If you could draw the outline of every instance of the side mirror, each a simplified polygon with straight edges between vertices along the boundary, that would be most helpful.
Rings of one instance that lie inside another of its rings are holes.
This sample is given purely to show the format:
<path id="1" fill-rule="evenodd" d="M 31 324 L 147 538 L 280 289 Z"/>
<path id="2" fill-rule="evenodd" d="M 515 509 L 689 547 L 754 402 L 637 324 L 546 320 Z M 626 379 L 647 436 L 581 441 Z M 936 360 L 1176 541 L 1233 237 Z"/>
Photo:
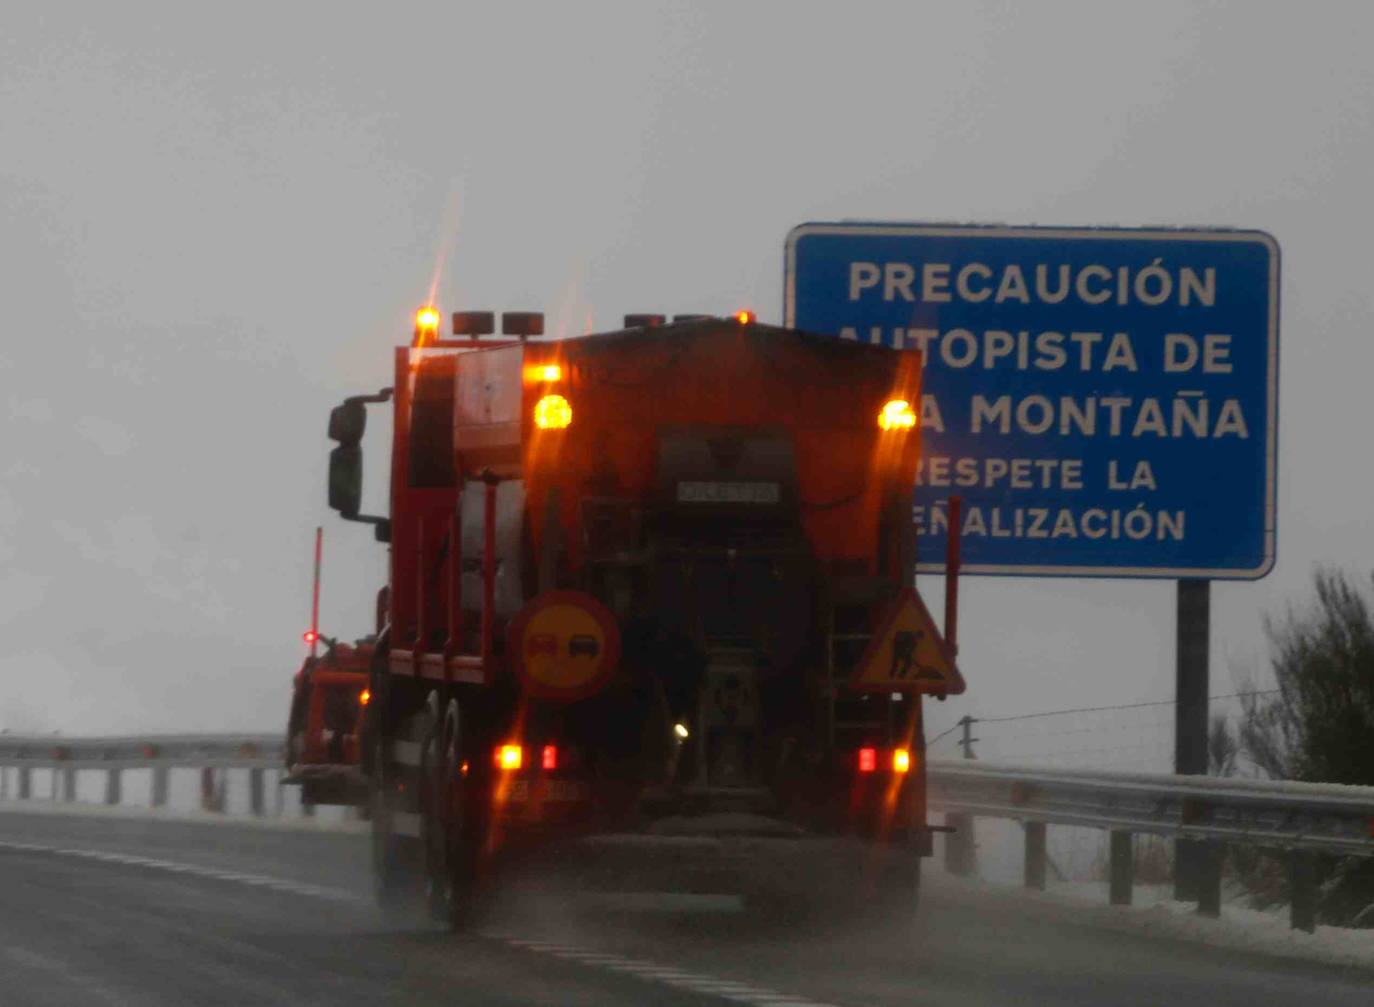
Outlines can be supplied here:
<path id="1" fill-rule="evenodd" d="M 357 518 L 361 506 L 362 486 L 362 449 L 355 443 L 342 443 L 331 451 L 329 462 L 328 485 L 328 505 L 346 519 Z M 331 416 L 331 437 L 334 426 L 333 416 Z M 336 414 L 345 407 L 335 409 Z"/>
<path id="2" fill-rule="evenodd" d="M 357 445 L 362 439 L 365 432 L 367 419 L 365 402 L 358 396 L 347 400 L 332 410 L 329 418 L 328 431 L 329 438 L 343 445 Z"/>

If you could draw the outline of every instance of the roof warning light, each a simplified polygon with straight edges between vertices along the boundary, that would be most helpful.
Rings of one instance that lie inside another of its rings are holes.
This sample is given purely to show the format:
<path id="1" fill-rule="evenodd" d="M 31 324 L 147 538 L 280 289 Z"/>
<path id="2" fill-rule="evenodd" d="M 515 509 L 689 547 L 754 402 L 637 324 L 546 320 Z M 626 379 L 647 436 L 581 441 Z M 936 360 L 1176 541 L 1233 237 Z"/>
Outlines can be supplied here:
<path id="1" fill-rule="evenodd" d="M 415 317 L 415 333 L 417 340 L 422 341 L 433 339 L 437 339 L 441 318 L 439 311 L 433 305 L 427 305 L 417 310 Z"/>
<path id="2" fill-rule="evenodd" d="M 536 427 L 542 430 L 551 430 L 564 429 L 571 425 L 572 413 L 570 404 L 564 396 L 556 394 L 549 394 L 540 398 L 535 407 L 533 416 Z"/>
<path id="3" fill-rule="evenodd" d="M 883 407 L 878 417 L 878 426 L 885 431 L 897 431 L 913 429 L 916 425 L 917 419 L 915 412 L 907 400 L 895 399 L 887 402 Z"/>

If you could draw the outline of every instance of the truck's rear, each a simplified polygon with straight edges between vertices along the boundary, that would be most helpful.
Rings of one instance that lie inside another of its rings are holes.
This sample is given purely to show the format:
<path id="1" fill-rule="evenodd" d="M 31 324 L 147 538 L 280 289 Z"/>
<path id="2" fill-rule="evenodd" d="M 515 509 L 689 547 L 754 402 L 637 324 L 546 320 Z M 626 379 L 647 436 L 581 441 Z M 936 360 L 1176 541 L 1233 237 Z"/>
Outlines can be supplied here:
<path id="1" fill-rule="evenodd" d="M 914 560 L 909 507 L 918 455 L 919 356 L 731 319 L 704 319 L 572 339 L 422 347 L 398 352 L 392 512 L 385 526 L 392 548 L 389 625 L 379 638 L 368 721 L 380 884 L 384 895 L 416 879 L 427 881 L 434 909 L 455 916 L 494 857 L 524 839 L 592 832 L 798 832 L 850 835 L 901 846 L 909 858 L 927 852 L 920 696 L 960 688 L 954 677 L 874 674 L 875 657 L 896 667 L 902 646 L 881 639 L 910 590 Z"/>

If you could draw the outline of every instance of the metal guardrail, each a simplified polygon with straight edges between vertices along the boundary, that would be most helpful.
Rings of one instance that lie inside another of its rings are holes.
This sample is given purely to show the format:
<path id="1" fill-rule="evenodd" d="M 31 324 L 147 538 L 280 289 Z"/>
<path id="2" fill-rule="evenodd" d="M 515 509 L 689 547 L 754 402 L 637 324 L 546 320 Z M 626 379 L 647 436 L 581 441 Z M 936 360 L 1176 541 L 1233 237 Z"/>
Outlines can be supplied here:
<path id="1" fill-rule="evenodd" d="M 1374 856 L 1374 787 L 1261 780 L 1070 770 L 1040 770 L 970 761 L 942 761 L 930 763 L 931 804 L 944 809 L 978 816 L 1156 834 L 1181 838 L 1360 856 Z"/>
<path id="2" fill-rule="evenodd" d="M 1280 850 L 1289 860 L 1293 926 L 1311 931 L 1315 923 L 1312 854 L 1374 856 L 1374 787 L 1097 771 L 1038 769 L 965 760 L 933 760 L 929 765 L 930 805 L 958 830 L 946 839 L 946 866 L 956 874 L 971 873 L 974 861 L 973 818 L 986 817 L 1021 821 L 1025 830 L 1025 880 L 1028 887 L 1044 889 L 1047 863 L 1045 827 L 1055 825 L 1102 829 L 1110 832 L 1110 900 L 1116 904 L 1129 904 L 1134 877 L 1132 835 L 1151 834 L 1192 842 L 1201 850 L 1203 867 L 1191 898 L 1197 898 L 1201 913 L 1219 913 L 1221 851 L 1226 843 Z M 64 800 L 74 801 L 77 770 L 104 770 L 107 774 L 106 803 L 119 804 L 122 769 L 153 769 L 153 805 L 165 804 L 169 769 L 248 769 L 252 811 L 262 813 L 263 770 L 283 767 L 283 741 L 276 735 L 170 735 L 135 737 L 76 738 L 0 735 L 0 767 L 19 769 L 19 798 L 30 797 L 29 774 L 35 768 L 62 772 Z"/>
<path id="3" fill-rule="evenodd" d="M 1130 904 L 1134 873 L 1132 836 L 1142 832 L 1192 843 L 1195 868 L 1182 885 L 1176 881 L 1176 896 L 1197 899 L 1202 914 L 1219 915 L 1222 853 L 1227 844 L 1272 849 L 1286 858 L 1289 870 L 1292 926 L 1311 932 L 1315 925 L 1314 853 L 1374 857 L 1374 787 L 1280 781 L 1076 770 L 1036 769 L 971 761 L 942 760 L 929 763 L 930 802 L 958 830 L 946 847 L 946 865 L 953 873 L 969 873 L 973 866 L 972 819 L 988 817 L 1020 821 L 1025 828 L 1025 884 L 1031 888 L 1045 888 L 1047 824 L 1104 829 L 1110 833 L 1109 897 L 1112 904 Z"/>
<path id="4" fill-rule="evenodd" d="M 265 814 L 264 771 L 283 767 L 284 744 L 279 735 L 154 735 L 138 737 L 65 738 L 60 736 L 23 736 L 0 734 L 0 770 L 12 767 L 18 769 L 17 795 L 21 801 L 32 797 L 31 775 L 34 769 L 54 770 L 53 796 L 58 798 L 58 780 L 61 784 L 60 800 L 75 802 L 77 771 L 102 770 L 106 776 L 104 804 L 119 805 L 122 799 L 122 771 L 133 769 L 152 769 L 152 806 L 161 807 L 167 803 L 170 769 L 199 769 L 203 773 L 201 805 L 210 810 L 222 810 L 222 791 L 214 786 L 214 771 L 243 768 L 248 771 L 250 809 L 255 816 Z"/>
<path id="5" fill-rule="evenodd" d="M 0 765 L 58 769 L 142 769 L 163 766 L 179 768 L 280 768 L 283 763 L 283 741 L 279 735 L 154 735 L 139 737 L 66 738 L 59 736 L 20 736 L 0 734 Z"/>

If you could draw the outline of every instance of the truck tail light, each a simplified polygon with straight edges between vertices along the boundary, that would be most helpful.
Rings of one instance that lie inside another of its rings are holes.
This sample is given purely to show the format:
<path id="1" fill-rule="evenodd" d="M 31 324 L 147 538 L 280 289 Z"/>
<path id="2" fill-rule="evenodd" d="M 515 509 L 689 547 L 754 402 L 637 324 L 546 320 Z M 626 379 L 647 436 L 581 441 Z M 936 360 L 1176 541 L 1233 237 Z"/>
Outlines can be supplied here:
<path id="1" fill-rule="evenodd" d="M 496 768 L 505 771 L 516 771 L 521 769 L 523 765 L 523 746 L 516 744 L 505 744 L 500 746 L 495 750 L 494 757 Z"/>
<path id="2" fill-rule="evenodd" d="M 558 753 L 557 746 L 552 744 L 547 744 L 542 748 L 541 766 L 543 770 L 548 771 L 556 770 L 558 765 Z"/>
<path id="3" fill-rule="evenodd" d="M 872 773 L 876 771 L 877 767 L 877 748 L 865 747 L 858 750 L 858 769 L 860 773 Z"/>
<path id="4" fill-rule="evenodd" d="M 570 404 L 564 396 L 556 394 L 548 394 L 540 398 L 535 407 L 533 417 L 535 426 L 542 430 L 565 429 L 571 424 L 572 412 Z"/>
<path id="5" fill-rule="evenodd" d="M 899 774 L 904 774 L 910 771 L 912 764 L 911 754 L 908 749 L 898 748 L 893 751 L 892 756 L 892 768 L 894 773 Z"/>

